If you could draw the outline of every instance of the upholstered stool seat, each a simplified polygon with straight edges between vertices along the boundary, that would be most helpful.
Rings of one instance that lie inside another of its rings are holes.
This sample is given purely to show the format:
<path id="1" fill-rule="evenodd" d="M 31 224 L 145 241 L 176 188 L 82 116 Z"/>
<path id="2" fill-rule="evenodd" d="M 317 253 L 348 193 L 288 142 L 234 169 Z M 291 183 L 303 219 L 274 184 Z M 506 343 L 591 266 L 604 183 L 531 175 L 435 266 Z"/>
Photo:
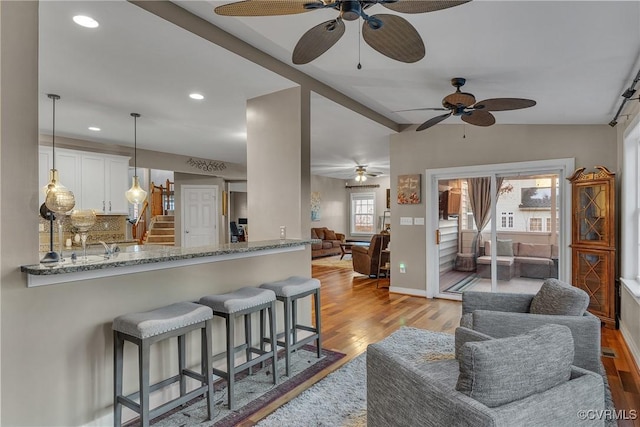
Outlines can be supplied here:
<path id="1" fill-rule="evenodd" d="M 211 375 L 211 321 L 213 314 L 211 308 L 190 302 L 182 302 L 145 312 L 126 314 L 115 318 L 112 325 L 114 336 L 114 426 L 121 426 L 122 404 L 140 414 L 141 426 L 148 427 L 151 419 L 179 406 L 196 397 L 203 395 L 207 396 L 208 419 L 210 420 L 213 413 L 213 385 Z M 173 337 L 178 337 L 178 374 L 153 385 L 149 385 L 150 348 L 152 344 Z M 139 361 L 139 391 L 128 396 L 122 395 L 123 383 L 123 353 L 125 340 L 138 345 Z M 198 329 L 201 329 L 201 372 L 198 373 L 185 368 L 185 334 Z M 180 381 L 180 397 L 151 410 L 149 404 L 149 393 Z M 186 377 L 190 377 L 201 382 L 201 386 L 186 393 Z M 139 397 L 139 404 L 134 401 L 135 397 Z"/>
<path id="2" fill-rule="evenodd" d="M 274 313 L 276 297 L 274 292 L 270 290 L 250 287 L 245 287 L 229 293 L 202 297 L 198 302 L 212 309 L 214 316 L 224 317 L 226 326 L 226 352 L 213 356 L 212 361 L 226 357 L 227 363 L 226 371 L 215 368 L 212 369 L 213 373 L 221 377 L 227 381 L 228 403 L 230 411 L 235 409 L 234 393 L 235 383 L 235 374 L 246 369 L 252 374 L 252 367 L 267 360 L 272 359 L 273 367 L 272 372 L 274 384 L 277 384 L 277 346 L 272 345 L 270 351 L 265 351 L 264 336 L 260 336 L 260 348 L 254 347 L 252 343 L 251 328 L 251 314 L 260 312 L 260 318 L 263 319 L 265 308 L 269 313 L 270 336 L 275 336 L 276 332 L 275 318 Z M 235 319 L 240 316 L 244 317 L 245 338 L 243 344 L 236 346 L 234 338 L 235 334 Z M 245 350 L 246 361 L 237 367 L 235 363 L 235 353 Z M 265 333 L 261 323 L 261 335 Z M 256 353 L 258 357 L 252 358 Z"/>
<path id="3" fill-rule="evenodd" d="M 277 345 L 284 347 L 285 351 L 286 375 L 290 376 L 290 365 L 291 353 L 299 348 L 312 341 L 316 341 L 317 358 L 321 357 L 320 285 L 319 279 L 297 276 L 293 276 L 284 280 L 262 284 L 260 288 L 272 290 L 275 294 L 278 300 L 284 304 L 284 332 L 278 335 L 278 338 L 283 337 L 285 341 L 276 341 Z M 297 300 L 305 297 L 313 294 L 315 317 L 315 327 L 303 325 L 297 323 Z M 297 335 L 298 329 L 313 333 L 299 340 Z M 269 338 L 267 342 L 271 342 Z"/>

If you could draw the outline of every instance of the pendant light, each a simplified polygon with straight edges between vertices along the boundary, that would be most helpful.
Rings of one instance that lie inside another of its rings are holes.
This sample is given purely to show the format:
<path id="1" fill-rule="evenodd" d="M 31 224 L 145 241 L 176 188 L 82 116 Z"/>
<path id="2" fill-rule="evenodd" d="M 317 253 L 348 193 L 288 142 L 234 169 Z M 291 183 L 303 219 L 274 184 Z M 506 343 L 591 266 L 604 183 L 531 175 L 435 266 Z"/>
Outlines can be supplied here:
<path id="1" fill-rule="evenodd" d="M 72 210 L 75 205 L 75 198 L 72 192 L 60 183 L 58 172 L 55 166 L 55 162 L 56 158 L 55 153 L 55 106 L 56 100 L 60 100 L 60 96 L 55 94 L 47 94 L 48 98 L 52 99 L 53 105 L 52 149 L 52 168 L 50 171 L 50 181 L 45 188 L 46 197 L 45 202 L 46 207 L 51 211 L 56 213 L 63 214 Z"/>
<path id="2" fill-rule="evenodd" d="M 132 186 L 126 193 L 126 197 L 128 201 L 132 204 L 138 204 L 143 202 L 146 198 L 147 192 L 140 187 L 139 180 L 137 173 L 137 119 L 141 115 L 137 113 L 131 113 L 131 115 L 134 119 L 134 175 L 132 181 Z"/>

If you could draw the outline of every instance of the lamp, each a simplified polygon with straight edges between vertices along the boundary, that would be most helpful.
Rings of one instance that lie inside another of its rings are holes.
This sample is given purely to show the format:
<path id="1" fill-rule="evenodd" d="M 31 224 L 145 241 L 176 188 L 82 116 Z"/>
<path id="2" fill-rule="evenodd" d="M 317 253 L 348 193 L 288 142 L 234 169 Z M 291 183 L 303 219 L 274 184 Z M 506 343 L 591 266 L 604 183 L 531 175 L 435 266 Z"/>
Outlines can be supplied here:
<path id="1" fill-rule="evenodd" d="M 363 182 L 367 180 L 367 178 L 365 174 L 365 170 L 363 169 L 358 169 L 357 172 L 355 179 L 358 182 Z"/>
<path id="2" fill-rule="evenodd" d="M 59 232 L 62 240 L 62 225 L 63 215 L 75 207 L 75 198 L 73 193 L 60 183 L 58 172 L 55 166 L 55 102 L 60 99 L 60 96 L 55 94 L 46 94 L 52 100 L 53 106 L 52 147 L 52 168 L 50 171 L 50 181 L 44 188 L 45 200 L 40 209 L 41 216 L 49 221 L 50 233 L 50 245 L 49 250 L 40 261 L 42 264 L 51 264 L 62 260 L 62 246 L 59 254 L 53 250 L 53 222 L 56 218 L 54 214 L 59 214 L 58 218 Z"/>
<path id="3" fill-rule="evenodd" d="M 140 187 L 139 180 L 137 173 L 137 119 L 141 115 L 137 113 L 131 113 L 131 115 L 134 119 L 134 175 L 132 181 L 132 187 L 127 191 L 125 195 L 128 201 L 132 204 L 138 204 L 142 202 L 146 199 L 147 192 Z"/>
<path id="4" fill-rule="evenodd" d="M 72 210 L 75 205 L 75 198 L 72 192 L 60 183 L 58 172 L 55 166 L 55 102 L 60 99 L 60 96 L 55 94 L 49 94 L 47 96 L 52 99 L 53 105 L 52 149 L 52 168 L 50 171 L 50 180 L 45 189 L 46 198 L 45 199 L 45 204 L 48 209 L 55 213 L 63 214 Z"/>

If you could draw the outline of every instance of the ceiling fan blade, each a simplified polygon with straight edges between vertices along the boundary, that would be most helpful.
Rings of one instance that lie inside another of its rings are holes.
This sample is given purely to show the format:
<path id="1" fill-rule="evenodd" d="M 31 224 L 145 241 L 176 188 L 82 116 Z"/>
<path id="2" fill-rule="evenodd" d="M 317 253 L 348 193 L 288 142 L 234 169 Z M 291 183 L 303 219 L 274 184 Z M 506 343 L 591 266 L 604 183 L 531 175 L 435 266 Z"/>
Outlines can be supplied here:
<path id="1" fill-rule="evenodd" d="M 438 107 L 434 108 L 418 108 L 412 109 L 400 110 L 392 111 L 395 113 L 403 112 L 420 111 L 448 111 L 448 109 L 446 108 L 441 107 Z"/>
<path id="2" fill-rule="evenodd" d="M 536 105 L 536 101 L 528 99 L 514 98 L 494 98 L 477 102 L 474 106 L 475 109 L 481 109 L 487 111 L 498 111 L 513 110 L 527 108 L 531 107 Z"/>
<path id="3" fill-rule="evenodd" d="M 428 120 L 419 126 L 416 130 L 417 131 L 421 131 L 429 128 L 439 123 L 444 120 L 450 116 L 451 116 L 451 113 L 447 113 L 439 116 L 437 116 Z"/>
<path id="4" fill-rule="evenodd" d="M 371 21 L 382 25 L 375 29 L 372 28 L 369 22 L 364 21 L 362 35 L 367 44 L 380 53 L 388 57 L 401 62 L 410 63 L 417 62 L 425 56 L 425 49 L 424 44 L 417 30 L 406 20 L 400 16 L 387 14 L 379 14 L 370 17 Z"/>
<path id="5" fill-rule="evenodd" d="M 493 125 L 495 122 L 495 117 L 490 113 L 486 111 L 477 110 L 473 110 L 469 112 L 462 115 L 461 119 L 467 123 L 478 126 L 484 126 L 484 127 Z"/>
<path id="6" fill-rule="evenodd" d="M 310 0 L 245 0 L 216 7 L 214 10 L 216 14 L 226 16 L 265 16 L 286 15 L 303 13 L 324 6 L 323 2 Z M 318 7 L 312 7 L 316 5 L 316 2 Z M 305 7 L 308 3 L 310 6 Z"/>
<path id="7" fill-rule="evenodd" d="M 391 10 L 402 13 L 410 13 L 410 14 L 431 12 L 448 8 L 464 4 L 469 2 L 472 0 L 450 1 L 413 0 L 401 0 L 391 3 L 380 3 L 385 7 Z"/>
<path id="8" fill-rule="evenodd" d="M 345 31 L 345 25 L 341 19 L 334 19 L 322 23 L 308 30 L 300 39 L 294 49 L 291 61 L 295 64 L 306 64 L 317 58 L 330 48 L 341 38 Z"/>

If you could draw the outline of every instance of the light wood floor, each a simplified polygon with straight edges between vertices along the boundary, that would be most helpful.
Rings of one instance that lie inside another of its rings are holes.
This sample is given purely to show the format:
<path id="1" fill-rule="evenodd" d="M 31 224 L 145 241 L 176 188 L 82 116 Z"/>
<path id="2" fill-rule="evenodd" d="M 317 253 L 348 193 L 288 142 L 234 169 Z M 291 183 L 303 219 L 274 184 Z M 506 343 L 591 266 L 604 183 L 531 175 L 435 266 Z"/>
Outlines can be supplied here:
<path id="1" fill-rule="evenodd" d="M 376 289 L 377 281 L 358 274 L 349 269 L 337 269 L 330 267 L 312 265 L 312 275 L 322 281 L 322 323 L 323 347 L 342 352 L 347 354 L 342 363 L 346 362 L 366 350 L 367 345 L 380 340 L 404 325 L 452 333 L 458 325 L 462 307 L 459 302 L 444 300 L 422 298 L 390 293 L 382 285 L 388 285 L 388 280 L 382 279 Z M 617 358 L 603 357 L 616 408 L 628 411 L 632 409 L 640 411 L 640 376 L 619 332 L 603 328 L 602 345 L 613 350 L 617 354 Z M 279 400 L 252 417 L 245 425 L 251 425 L 294 397 L 330 372 L 322 372 Z M 619 421 L 620 426 L 640 426 L 640 421 L 636 420 L 635 424 L 631 421 Z M 335 370 L 339 366 L 334 366 L 329 370 Z"/>

